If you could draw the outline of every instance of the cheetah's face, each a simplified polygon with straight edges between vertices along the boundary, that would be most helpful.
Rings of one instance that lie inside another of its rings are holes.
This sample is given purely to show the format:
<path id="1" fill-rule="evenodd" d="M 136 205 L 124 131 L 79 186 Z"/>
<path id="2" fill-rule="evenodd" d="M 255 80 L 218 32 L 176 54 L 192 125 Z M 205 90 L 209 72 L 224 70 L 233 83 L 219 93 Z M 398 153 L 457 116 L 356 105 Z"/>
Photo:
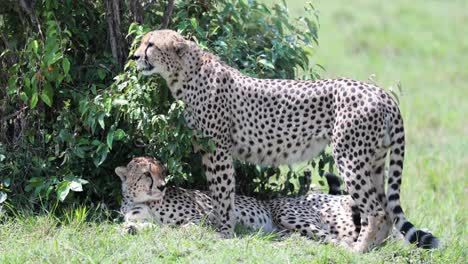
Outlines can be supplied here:
<path id="1" fill-rule="evenodd" d="M 139 70 L 145 75 L 159 74 L 163 77 L 166 78 L 175 73 L 181 69 L 181 58 L 188 45 L 186 40 L 180 35 L 174 31 L 170 30 L 157 30 L 148 33 L 143 37 L 140 45 L 134 54 L 133 58 L 136 62 Z"/>
<path id="2" fill-rule="evenodd" d="M 140 158 L 135 158 L 125 167 L 117 167 L 115 170 L 116 174 L 122 179 L 122 190 L 124 198 L 133 203 L 140 203 L 152 201 L 160 201 L 163 199 L 165 192 L 165 177 L 166 171 L 164 166 L 158 161 L 149 157 L 138 157 Z"/>

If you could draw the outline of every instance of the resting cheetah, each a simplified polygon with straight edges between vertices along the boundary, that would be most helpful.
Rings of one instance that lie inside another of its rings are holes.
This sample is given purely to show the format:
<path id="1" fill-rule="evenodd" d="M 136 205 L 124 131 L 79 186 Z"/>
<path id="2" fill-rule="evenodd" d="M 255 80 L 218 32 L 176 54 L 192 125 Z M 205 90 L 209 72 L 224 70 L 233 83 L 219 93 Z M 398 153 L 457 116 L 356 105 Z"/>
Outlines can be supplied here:
<path id="1" fill-rule="evenodd" d="M 122 181 L 122 195 L 123 199 L 121 208 L 121 212 L 125 215 L 125 221 L 127 228 L 131 231 L 136 228 L 144 227 L 152 222 L 159 224 L 173 224 L 177 225 L 198 224 L 203 221 L 209 224 L 214 222 L 216 218 L 216 212 L 213 210 L 211 197 L 205 192 L 194 190 L 188 190 L 181 188 L 170 187 L 166 188 L 165 179 L 165 168 L 158 160 L 148 157 L 135 158 L 125 167 L 117 167 L 115 171 Z M 239 195 L 236 199 L 236 209 L 235 213 L 237 222 L 246 227 L 255 230 L 262 230 L 266 233 L 270 233 L 274 230 L 271 216 L 263 205 L 255 199 Z"/>
<path id="2" fill-rule="evenodd" d="M 438 247 L 440 241 L 431 234 L 417 229 L 406 219 L 400 204 L 400 188 L 402 177 L 405 144 L 403 122 L 398 106 L 388 93 L 373 84 L 347 79 L 319 80 L 289 80 L 252 78 L 227 65 L 214 55 L 202 50 L 196 43 L 186 40 L 179 34 L 170 30 L 158 30 L 147 33 L 143 38 L 133 58 L 144 75 L 159 74 L 165 79 L 173 96 L 186 104 L 186 123 L 194 129 L 200 130 L 215 141 L 216 151 L 203 155 L 203 161 L 215 210 L 218 216 L 219 231 L 228 237 L 232 234 L 235 220 L 234 213 L 235 203 L 234 194 L 235 181 L 233 163 L 234 158 L 261 165 L 271 165 L 288 164 L 313 158 L 330 143 L 340 176 L 344 177 L 348 191 L 361 214 L 361 230 L 353 249 L 358 252 L 368 251 L 377 233 L 391 231 L 392 221 L 409 242 L 417 242 L 417 246 L 428 248 Z M 385 162 L 388 153 L 390 158 L 386 197 L 385 192 Z"/>
<path id="3" fill-rule="evenodd" d="M 351 205 L 352 201 L 351 196 L 338 196 L 322 194 L 312 194 L 308 196 L 293 198 L 280 198 L 269 201 L 259 201 L 253 198 L 239 195 L 235 199 L 235 217 L 240 224 L 253 230 L 261 230 L 265 233 L 278 232 L 283 236 L 295 231 L 307 237 L 322 241 L 349 246 L 357 239 L 360 228 L 359 210 Z M 204 219 L 208 223 L 213 222 L 213 214 L 212 199 L 204 192 L 179 188 L 166 188 L 164 177 L 165 170 L 163 165 L 155 159 L 147 157 L 134 158 L 126 167 L 118 167 L 115 171 L 122 181 L 122 187 L 123 201 L 121 210 L 125 217 L 125 226 L 127 231 L 133 232 L 151 225 L 151 223 L 185 225 L 191 223 L 198 224 Z"/>

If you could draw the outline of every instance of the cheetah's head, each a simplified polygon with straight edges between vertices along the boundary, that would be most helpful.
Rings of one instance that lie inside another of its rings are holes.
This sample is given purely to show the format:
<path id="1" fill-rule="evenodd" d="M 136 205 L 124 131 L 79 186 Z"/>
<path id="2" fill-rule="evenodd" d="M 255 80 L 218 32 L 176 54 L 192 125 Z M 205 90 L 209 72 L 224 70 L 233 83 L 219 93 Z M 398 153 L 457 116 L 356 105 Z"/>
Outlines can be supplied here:
<path id="1" fill-rule="evenodd" d="M 133 58 L 136 62 L 139 69 L 145 75 L 159 74 L 167 80 L 170 76 L 180 71 L 183 65 L 182 60 L 183 55 L 185 54 L 189 47 L 190 41 L 185 40 L 181 35 L 174 31 L 170 30 L 158 30 L 147 33 L 142 39 L 140 45 L 134 54 Z"/>
<path id="2" fill-rule="evenodd" d="M 128 202 L 139 203 L 151 201 L 162 201 L 165 193 L 165 189 L 166 185 L 165 180 L 166 170 L 163 164 L 155 159 L 150 157 L 139 157 L 131 160 L 126 167 L 117 167 L 115 170 L 116 174 L 122 179 L 122 191 L 123 197 Z"/>

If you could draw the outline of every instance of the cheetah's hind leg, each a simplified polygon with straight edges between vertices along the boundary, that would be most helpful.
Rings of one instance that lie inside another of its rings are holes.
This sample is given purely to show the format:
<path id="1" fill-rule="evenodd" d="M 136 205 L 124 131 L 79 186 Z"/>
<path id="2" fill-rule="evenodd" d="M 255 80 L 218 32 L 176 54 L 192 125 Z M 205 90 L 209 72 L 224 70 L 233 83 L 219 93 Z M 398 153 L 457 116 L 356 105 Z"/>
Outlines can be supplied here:
<path id="1" fill-rule="evenodd" d="M 351 160 L 343 158 L 338 158 L 337 161 L 338 168 L 340 175 L 344 175 L 348 190 L 355 204 L 359 208 L 361 215 L 361 229 L 358 237 L 353 247 L 353 251 L 362 253 L 368 251 L 372 244 L 378 231 L 378 226 L 383 223 L 386 215 L 386 213 L 379 200 L 376 189 L 370 182 L 371 171 L 366 164 L 358 158 Z M 361 164 L 365 164 L 361 168 Z"/>

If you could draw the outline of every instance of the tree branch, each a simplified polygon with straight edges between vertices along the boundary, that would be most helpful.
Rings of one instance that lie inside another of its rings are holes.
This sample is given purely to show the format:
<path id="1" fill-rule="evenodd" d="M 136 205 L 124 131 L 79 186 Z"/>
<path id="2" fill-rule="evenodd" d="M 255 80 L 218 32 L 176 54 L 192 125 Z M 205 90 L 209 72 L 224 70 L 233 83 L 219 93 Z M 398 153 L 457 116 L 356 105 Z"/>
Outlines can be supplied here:
<path id="1" fill-rule="evenodd" d="M 109 35 L 109 39 L 113 56 L 116 60 L 120 67 L 122 67 L 124 63 L 126 55 L 125 41 L 122 36 L 120 28 L 121 6 L 121 0 L 106 0 L 106 8 L 108 27 Z"/>
<path id="2" fill-rule="evenodd" d="M 133 20 L 134 22 L 138 22 L 139 24 L 143 24 L 144 21 L 143 10 L 141 3 L 140 4 L 139 0 L 129 0 L 129 7 L 131 12 L 133 16 Z"/>
<path id="3" fill-rule="evenodd" d="M 2 123 L 7 121 L 13 118 L 14 118 L 20 114 L 29 107 L 26 106 L 21 109 L 14 112 L 8 115 L 3 117 L 0 119 Z"/>
<path id="4" fill-rule="evenodd" d="M 172 14 L 174 7 L 174 0 L 169 0 L 168 3 L 168 4 L 163 15 L 162 23 L 161 28 L 164 29 L 168 28 L 171 22 Z"/>
<path id="5" fill-rule="evenodd" d="M 2 39 L 4 43 L 6 48 L 10 50 L 11 50 L 11 46 L 8 41 L 8 40 L 4 34 L 3 32 L 0 32 L 1 39 Z"/>
<path id="6" fill-rule="evenodd" d="M 19 0 L 20 5 L 23 11 L 29 15 L 31 20 L 32 24 L 36 26 L 40 35 L 42 40 L 44 41 L 44 36 L 41 27 L 40 23 L 35 13 L 35 9 L 34 8 L 35 4 L 35 0 Z"/>

